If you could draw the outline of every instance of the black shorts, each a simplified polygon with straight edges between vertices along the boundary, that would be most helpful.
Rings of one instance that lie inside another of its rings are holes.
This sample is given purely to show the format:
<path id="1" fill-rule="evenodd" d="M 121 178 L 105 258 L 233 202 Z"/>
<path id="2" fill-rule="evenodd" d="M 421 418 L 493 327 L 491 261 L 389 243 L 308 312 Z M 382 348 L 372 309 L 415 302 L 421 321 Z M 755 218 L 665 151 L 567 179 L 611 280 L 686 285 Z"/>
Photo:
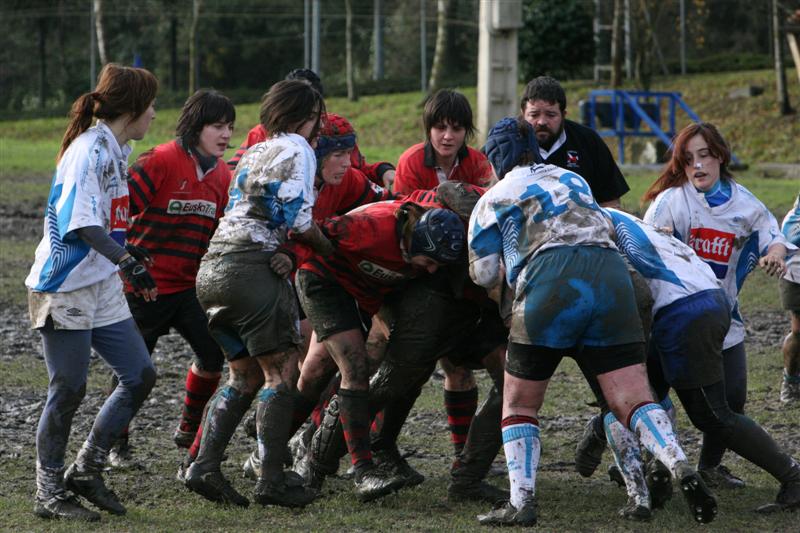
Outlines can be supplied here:
<path id="1" fill-rule="evenodd" d="M 800 284 L 794 283 L 782 278 L 779 280 L 779 290 L 783 309 L 790 311 L 796 314 L 800 314 Z"/>
<path id="2" fill-rule="evenodd" d="M 585 346 L 580 350 L 576 348 L 560 349 L 509 342 L 505 370 L 510 374 L 521 379 L 543 381 L 551 378 L 563 357 L 567 356 L 575 359 L 585 374 L 595 377 L 602 374 L 644 362 L 645 358 L 644 343 L 640 342 L 611 346 Z"/>
<path id="3" fill-rule="evenodd" d="M 322 341 L 334 334 L 355 329 L 366 333 L 369 329 L 369 325 L 353 296 L 348 293 L 341 285 L 336 282 L 320 276 L 313 272 L 306 270 L 298 270 L 295 281 L 298 295 L 302 307 L 316 334 L 318 341 Z"/>
<path id="4" fill-rule="evenodd" d="M 126 293 L 126 298 L 133 317 L 144 339 L 149 352 L 153 351 L 159 338 L 169 333 L 170 328 L 174 328 L 189 344 L 195 353 L 195 364 L 202 370 L 210 372 L 218 372 L 222 370 L 224 359 L 223 353 L 208 331 L 206 316 L 197 298 L 194 288 L 179 292 L 159 295 L 156 301 L 149 302 L 130 293 Z"/>

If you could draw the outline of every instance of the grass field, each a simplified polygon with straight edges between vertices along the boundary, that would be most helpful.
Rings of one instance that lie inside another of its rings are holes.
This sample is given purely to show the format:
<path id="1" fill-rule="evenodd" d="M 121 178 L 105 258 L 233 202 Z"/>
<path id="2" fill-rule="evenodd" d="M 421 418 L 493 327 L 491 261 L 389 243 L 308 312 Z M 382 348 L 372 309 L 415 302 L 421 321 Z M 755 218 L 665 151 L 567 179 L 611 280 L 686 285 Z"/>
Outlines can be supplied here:
<path id="1" fill-rule="evenodd" d="M 32 437 L 45 394 L 48 373 L 38 355 L 37 336 L 26 330 L 23 279 L 28 270 L 41 229 L 41 217 L 64 119 L 0 122 L 0 317 L 0 457 L 0 530 L 5 531 L 284 531 L 477 531 L 475 515 L 488 509 L 484 504 L 451 504 L 446 500 L 447 470 L 452 459 L 442 404 L 441 382 L 428 382 L 401 438 L 401 448 L 418 452 L 408 460 L 429 478 L 422 485 L 369 505 L 358 504 L 350 491 L 349 481 L 333 479 L 326 486 L 326 497 L 301 512 L 255 506 L 245 510 L 220 508 L 186 491 L 173 477 L 180 456 L 168 440 L 174 419 L 161 413 L 175 413 L 187 351 L 156 351 L 155 358 L 161 376 L 140 418 L 134 441 L 147 464 L 140 469 L 114 472 L 109 482 L 130 508 L 126 517 L 105 516 L 99 525 L 42 522 L 31 515 L 35 454 Z M 624 492 L 606 480 L 604 466 L 588 481 L 573 472 L 574 447 L 586 420 L 594 413 L 590 393 L 572 361 L 565 361 L 555 377 L 541 415 L 543 454 L 538 486 L 541 531 L 632 531 L 669 532 L 701 529 L 691 521 L 679 494 L 649 524 L 627 523 L 615 514 L 625 500 Z M 702 117 L 720 124 L 739 155 L 747 162 L 800 162 L 795 141 L 799 132 L 797 118 L 775 119 L 771 72 L 749 72 L 657 81 L 657 89 L 679 89 Z M 800 456 L 800 408 L 782 409 L 777 402 L 781 365 L 780 342 L 789 325 L 778 304 L 775 280 L 756 272 L 749 278 L 742 295 L 742 308 L 748 324 L 749 384 L 748 412 L 796 456 Z M 361 148 L 369 160 L 395 161 L 404 148 L 421 139 L 419 93 L 366 97 L 354 103 L 332 98 L 328 108 L 350 118 L 359 130 Z M 778 484 L 761 471 L 729 453 L 725 463 L 747 480 L 748 488 L 739 492 L 721 492 L 719 518 L 703 531 L 797 531 L 798 513 L 766 516 L 753 514 L 751 509 L 774 498 Z M 751 169 L 736 176 L 779 217 L 789 209 L 800 188 L 800 180 L 764 179 Z M 73 457 L 103 396 L 107 378 L 101 364 L 93 362 L 87 399 L 77 414 L 68 456 Z M 656 176 L 654 171 L 639 170 L 625 172 L 632 191 L 622 199 L 625 209 L 641 213 L 638 199 Z M 154 128 L 136 148 L 138 152 L 170 138 L 178 110 L 159 110 Z M 224 470 L 248 496 L 252 486 L 239 477 L 239 466 L 249 451 L 249 444 L 237 434 Z M 765 84 L 766 95 L 733 104 L 724 100 L 728 90 L 746 84 Z M 239 115 L 235 146 L 257 120 L 257 104 L 237 105 Z M 683 443 L 694 458 L 699 438 L 681 411 L 679 424 Z M 567 84 L 571 106 L 592 87 L 585 83 Z M 489 379 L 480 372 L 481 398 L 485 396 Z M 799 96 L 795 83 L 789 83 L 795 103 Z M 493 483 L 506 485 L 504 478 L 493 478 Z M 474 101 L 474 88 L 464 91 Z"/>

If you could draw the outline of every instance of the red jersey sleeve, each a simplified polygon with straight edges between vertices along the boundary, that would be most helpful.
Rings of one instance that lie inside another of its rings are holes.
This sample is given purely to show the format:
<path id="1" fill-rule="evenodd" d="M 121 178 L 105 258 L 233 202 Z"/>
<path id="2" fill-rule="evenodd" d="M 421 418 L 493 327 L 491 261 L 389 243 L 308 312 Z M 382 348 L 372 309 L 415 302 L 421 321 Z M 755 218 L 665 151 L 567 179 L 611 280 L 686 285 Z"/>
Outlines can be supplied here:
<path id="1" fill-rule="evenodd" d="M 428 181 L 422 173 L 421 169 L 424 156 L 424 144 L 418 144 L 408 149 L 400 156 L 395 176 L 394 187 L 395 194 L 408 195 L 417 190 L 428 189 L 432 189 L 436 184 L 429 184 Z"/>
<path id="2" fill-rule="evenodd" d="M 233 172 L 242 156 L 246 153 L 249 148 L 255 144 L 265 141 L 267 137 L 267 133 L 263 126 L 259 124 L 251 129 L 245 139 L 232 157 L 227 162 L 229 170 Z"/>
<path id="3" fill-rule="evenodd" d="M 130 203 L 130 215 L 134 216 L 144 211 L 151 202 L 158 191 L 164 178 L 164 169 L 159 157 L 154 148 L 140 155 L 136 162 L 129 169 L 128 183 Z"/>

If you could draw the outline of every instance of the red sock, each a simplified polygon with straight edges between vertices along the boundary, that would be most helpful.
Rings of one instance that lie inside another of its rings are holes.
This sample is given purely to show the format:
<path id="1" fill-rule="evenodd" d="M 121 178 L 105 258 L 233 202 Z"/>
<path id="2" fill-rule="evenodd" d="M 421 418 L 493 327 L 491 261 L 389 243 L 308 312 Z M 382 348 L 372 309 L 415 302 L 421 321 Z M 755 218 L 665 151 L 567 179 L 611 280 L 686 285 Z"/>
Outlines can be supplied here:
<path id="1" fill-rule="evenodd" d="M 370 432 L 373 434 L 379 434 L 382 428 L 384 419 L 384 411 L 382 410 L 375 414 L 375 416 L 371 425 Z"/>
<path id="2" fill-rule="evenodd" d="M 208 378 L 197 375 L 190 369 L 187 374 L 185 386 L 185 394 L 183 410 L 179 428 L 182 431 L 195 432 L 200 424 L 205 406 L 215 391 L 220 380 L 220 376 Z"/>
<path id="3" fill-rule="evenodd" d="M 204 425 L 200 424 L 196 432 L 194 441 L 190 447 L 188 453 L 192 461 L 196 458 L 199 451 L 200 446 L 202 438 L 203 426 Z"/>
<path id="4" fill-rule="evenodd" d="M 340 409 L 339 416 L 348 450 L 351 456 L 351 461 L 357 471 L 367 465 L 372 463 L 372 456 L 370 447 L 369 422 L 369 400 L 367 391 L 340 389 L 338 393 Z"/>
<path id="5" fill-rule="evenodd" d="M 478 397 L 478 389 L 474 388 L 466 391 L 453 391 L 445 390 L 444 394 L 448 423 L 451 433 L 451 438 L 455 451 L 456 455 L 460 454 L 464 446 L 472 419 L 477 409 Z"/>

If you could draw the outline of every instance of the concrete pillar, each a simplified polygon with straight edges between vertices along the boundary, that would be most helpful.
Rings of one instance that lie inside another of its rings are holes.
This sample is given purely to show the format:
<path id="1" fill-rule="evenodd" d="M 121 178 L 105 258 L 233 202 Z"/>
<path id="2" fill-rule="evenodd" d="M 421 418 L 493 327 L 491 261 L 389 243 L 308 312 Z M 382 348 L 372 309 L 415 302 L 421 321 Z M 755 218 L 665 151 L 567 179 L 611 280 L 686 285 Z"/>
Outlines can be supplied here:
<path id="1" fill-rule="evenodd" d="M 477 139 L 480 144 L 484 142 L 489 129 L 501 118 L 518 114 L 518 96 L 517 92 L 518 70 L 518 29 L 523 26 L 521 0 L 482 0 L 480 4 L 478 77 L 477 98 Z"/>

